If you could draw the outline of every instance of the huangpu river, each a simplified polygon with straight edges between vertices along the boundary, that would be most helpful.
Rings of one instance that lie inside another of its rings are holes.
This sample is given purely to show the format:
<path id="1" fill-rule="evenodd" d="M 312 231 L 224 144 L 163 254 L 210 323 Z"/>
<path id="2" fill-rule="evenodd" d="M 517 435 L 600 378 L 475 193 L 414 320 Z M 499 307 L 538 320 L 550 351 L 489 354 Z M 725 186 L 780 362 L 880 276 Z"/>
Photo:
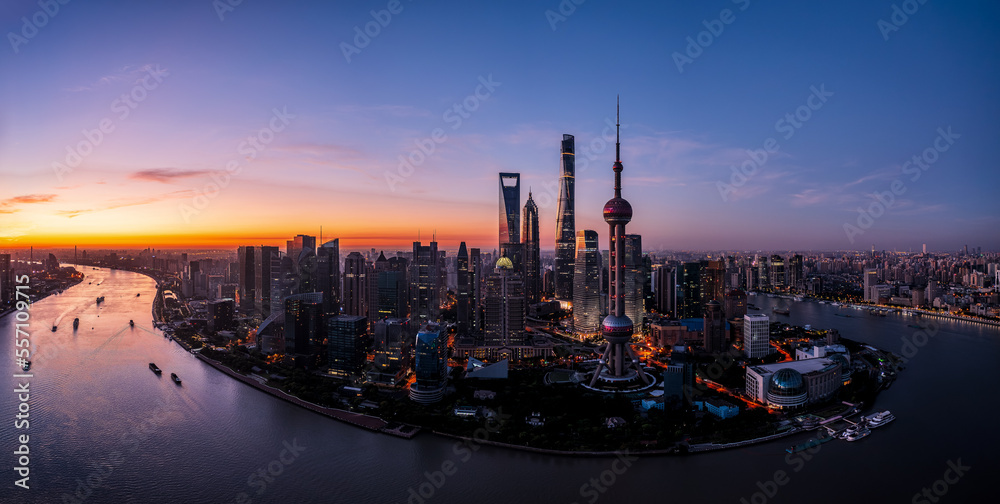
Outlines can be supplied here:
<path id="1" fill-rule="evenodd" d="M 279 503 L 455 503 L 460 502 L 547 503 L 696 502 L 715 503 L 924 502 L 913 497 L 925 488 L 943 504 L 986 500 L 1000 466 L 993 429 L 999 417 L 1000 329 L 960 321 L 934 320 L 938 330 L 914 350 L 895 384 L 879 396 L 874 408 L 891 410 L 898 419 L 860 442 L 831 441 L 810 454 L 786 455 L 785 447 L 808 440 L 812 432 L 744 448 L 683 457 L 678 456 L 599 458 L 543 455 L 487 446 L 469 446 L 425 431 L 410 441 L 370 432 L 326 418 L 253 389 L 204 364 L 151 327 L 151 305 L 155 292 L 154 280 L 136 273 L 83 267 L 84 282 L 32 305 L 29 330 L 36 353 L 29 379 L 15 378 L 13 314 L 0 320 L 0 343 L 8 356 L 0 366 L 0 438 L 5 470 L 0 503 Z M 750 300 L 775 320 L 840 330 L 840 335 L 899 353 L 918 331 L 911 316 L 877 317 L 852 309 L 759 296 Z M 29 434 L 29 490 L 15 486 L 19 438 Z M 17 391 L 26 381 L 30 390 L 28 429 L 14 428 L 20 402 Z M 790 317 L 771 313 L 775 305 L 791 310 Z M 159 377 L 148 368 L 151 361 L 164 371 Z M 182 378 L 181 386 L 170 381 L 170 372 Z"/>

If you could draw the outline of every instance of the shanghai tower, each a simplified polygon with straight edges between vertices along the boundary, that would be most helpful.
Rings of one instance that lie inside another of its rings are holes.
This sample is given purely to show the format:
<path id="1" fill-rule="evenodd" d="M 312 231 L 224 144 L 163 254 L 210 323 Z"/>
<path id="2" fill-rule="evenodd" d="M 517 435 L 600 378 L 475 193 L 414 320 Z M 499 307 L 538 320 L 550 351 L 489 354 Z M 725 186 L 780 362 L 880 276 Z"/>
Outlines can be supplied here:
<path id="1" fill-rule="evenodd" d="M 574 194 L 575 174 L 575 141 L 573 135 L 564 134 L 561 146 L 561 169 L 556 228 L 554 268 L 554 284 L 555 298 L 568 301 L 573 299 L 574 271 L 575 243 L 576 238 L 575 221 L 575 198 Z"/>
<path id="2" fill-rule="evenodd" d="M 633 332 L 633 322 L 625 313 L 624 275 L 625 271 L 625 226 L 631 220 L 633 213 L 630 203 L 622 197 L 621 184 L 621 175 L 623 168 L 620 158 L 620 141 L 616 137 L 616 160 L 613 166 L 615 178 L 614 197 L 605 204 L 603 211 L 604 220 L 609 224 L 610 247 L 609 286 L 609 315 L 603 319 L 602 334 L 607 343 L 590 384 L 592 388 L 599 379 L 609 383 L 632 382 L 637 376 L 644 383 L 650 383 L 651 379 L 644 373 L 637 356 L 630 343 Z"/>

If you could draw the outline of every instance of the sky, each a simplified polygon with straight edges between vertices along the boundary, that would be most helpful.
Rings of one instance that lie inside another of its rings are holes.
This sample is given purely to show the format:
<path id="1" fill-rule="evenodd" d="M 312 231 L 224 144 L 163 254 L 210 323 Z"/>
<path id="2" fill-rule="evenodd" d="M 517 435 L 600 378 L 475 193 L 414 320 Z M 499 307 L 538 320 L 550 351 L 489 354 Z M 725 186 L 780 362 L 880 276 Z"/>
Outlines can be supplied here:
<path id="1" fill-rule="evenodd" d="M 339 2 L 216 1 L 70 2 L 44 12 L 39 2 L 15 0 L 0 8 L 0 248 L 42 246 L 234 247 L 241 244 L 282 244 L 297 233 L 340 238 L 344 248 L 409 248 L 411 241 L 436 239 L 451 250 L 461 241 L 489 249 L 497 247 L 499 172 L 520 172 L 522 203 L 530 191 L 540 210 L 542 249 L 553 249 L 561 135 L 577 137 L 576 229 L 596 229 L 605 248 L 608 233 L 600 212 L 613 187 L 615 100 L 620 95 L 623 192 L 635 211 L 627 232 L 641 234 L 648 250 L 866 250 L 957 250 L 965 245 L 1000 251 L 1000 155 L 1000 5 L 994 2 L 892 1 L 811 2 L 740 0 L 655 2 L 555 1 L 518 2 L 387 0 Z"/>

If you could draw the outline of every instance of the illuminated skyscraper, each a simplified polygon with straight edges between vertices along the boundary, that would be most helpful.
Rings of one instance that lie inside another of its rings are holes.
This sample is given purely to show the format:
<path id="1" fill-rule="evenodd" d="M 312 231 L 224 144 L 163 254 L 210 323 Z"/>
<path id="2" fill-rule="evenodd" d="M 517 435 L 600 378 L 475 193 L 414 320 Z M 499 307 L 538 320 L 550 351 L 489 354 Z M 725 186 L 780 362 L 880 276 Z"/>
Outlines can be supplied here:
<path id="1" fill-rule="evenodd" d="M 373 334 L 374 357 L 373 362 L 373 369 L 369 376 L 369 380 L 379 383 L 394 385 L 403 379 L 409 368 L 413 340 L 408 319 L 388 318 L 375 322 Z"/>
<path id="2" fill-rule="evenodd" d="M 470 309 L 470 282 L 469 255 L 464 240 L 460 245 L 456 260 L 456 286 L 457 290 L 456 295 L 456 307 L 457 329 L 458 334 L 463 335 L 468 334 L 469 330 L 471 310 Z"/>
<path id="3" fill-rule="evenodd" d="M 412 401 L 424 404 L 428 404 L 440 401 L 443 397 L 447 378 L 447 330 L 442 326 L 434 322 L 423 325 L 415 338 L 414 351 L 414 366 L 415 382 L 410 384 L 409 396 Z"/>
<path id="4" fill-rule="evenodd" d="M 503 256 L 497 261 L 495 272 L 486 278 L 485 311 L 485 346 L 504 347 L 523 345 L 524 335 L 526 309 L 523 281 L 520 274 L 514 268 L 512 262 L 509 258 Z"/>
<path id="5" fill-rule="evenodd" d="M 439 280 L 440 273 L 437 242 L 432 240 L 426 247 L 419 242 L 413 242 L 413 259 L 410 265 L 409 283 L 411 319 L 413 324 L 422 325 L 428 321 L 435 321 L 440 313 Z"/>
<path id="6" fill-rule="evenodd" d="M 362 375 L 370 342 L 367 331 L 368 327 L 367 319 L 363 316 L 347 315 L 341 315 L 328 319 L 326 326 L 329 374 L 338 377 L 351 379 L 360 378 Z"/>
<path id="7" fill-rule="evenodd" d="M 293 274 L 296 281 L 296 284 L 294 289 L 296 293 L 307 293 L 317 291 L 316 278 L 317 269 L 316 266 L 316 237 L 305 235 L 297 235 L 293 239 L 286 242 L 286 253 L 293 263 Z"/>
<path id="8" fill-rule="evenodd" d="M 252 316 L 255 308 L 256 283 L 255 266 L 257 252 L 253 246 L 240 246 L 238 249 L 237 258 L 239 266 L 238 273 L 238 304 L 241 315 L 246 316 Z"/>
<path id="9" fill-rule="evenodd" d="M 339 239 L 335 239 L 325 243 L 317 249 L 317 282 L 318 290 L 324 294 L 324 311 L 331 316 L 339 313 L 341 297 L 340 287 L 341 283 L 340 268 Z"/>
<path id="10" fill-rule="evenodd" d="M 769 328 L 770 323 L 769 318 L 766 314 L 745 314 L 743 324 L 743 347 L 745 355 L 750 358 L 761 358 L 772 352 L 769 337 L 770 337 Z"/>
<path id="11" fill-rule="evenodd" d="M 520 173 L 499 173 L 499 240 L 500 254 L 509 257 L 516 271 L 523 271 L 523 255 L 520 234 Z"/>
<path id="12" fill-rule="evenodd" d="M 322 310 L 322 293 L 307 293 L 290 296 L 285 299 L 284 329 L 285 337 L 285 354 L 310 355 L 316 347 L 325 337 L 325 328 Z"/>
<path id="13" fill-rule="evenodd" d="M 575 270 L 573 264 L 575 253 L 575 198 L 574 194 L 575 176 L 575 143 L 573 135 L 564 134 L 561 146 L 560 169 L 560 191 L 558 199 L 557 219 L 556 226 L 554 270 L 554 288 L 556 299 L 573 300 L 573 294 Z"/>
<path id="14" fill-rule="evenodd" d="M 367 316 L 367 292 L 368 288 L 367 281 L 367 274 L 366 259 L 358 252 L 351 252 L 345 260 L 344 273 L 344 313 L 348 315 Z"/>
<path id="15" fill-rule="evenodd" d="M 469 271 L 470 294 L 471 328 L 471 332 L 478 334 L 482 329 L 481 311 L 482 301 L 483 265 L 479 248 L 470 248 Z"/>
<path id="16" fill-rule="evenodd" d="M 786 286 L 785 265 L 785 261 L 783 257 L 777 254 L 771 256 L 770 267 L 770 284 L 772 288 L 778 289 Z"/>
<path id="17" fill-rule="evenodd" d="M 279 252 L 277 247 L 269 246 L 261 246 L 256 248 L 257 253 L 257 259 L 254 265 L 255 278 L 254 283 L 254 302 L 255 312 L 261 319 L 265 319 L 271 315 L 272 298 L 272 291 L 271 284 L 274 277 L 270 269 L 274 263 L 273 259 L 279 256 Z"/>
<path id="18" fill-rule="evenodd" d="M 655 307 L 657 312 L 661 315 L 677 316 L 676 289 L 676 268 L 666 264 L 655 268 L 654 273 L 656 280 L 656 286 Z"/>
<path id="19" fill-rule="evenodd" d="M 10 254 L 0 254 L 0 310 L 14 301 L 15 293 L 14 281 L 12 270 L 11 258 Z"/>
<path id="20" fill-rule="evenodd" d="M 522 233 L 524 261 L 523 275 L 524 279 L 526 300 L 529 305 L 540 301 L 541 293 L 540 253 L 538 208 L 533 199 L 530 190 L 529 195 L 523 209 Z"/>
<path id="21" fill-rule="evenodd" d="M 590 230 L 579 230 L 577 236 L 576 255 L 574 259 L 573 315 L 574 331 L 579 336 L 591 336 L 600 333 L 601 310 L 600 281 L 601 256 L 599 250 L 598 235 L 596 231 Z"/>
<path id="22" fill-rule="evenodd" d="M 633 214 L 631 204 L 621 196 L 621 175 L 623 168 L 620 158 L 620 143 L 616 137 L 616 160 L 613 166 L 615 176 L 614 197 L 605 204 L 603 211 L 604 219 L 609 225 L 610 246 L 609 289 L 609 314 L 603 321 L 602 333 L 607 344 L 599 363 L 590 382 L 592 388 L 602 376 L 606 381 L 614 383 L 627 382 L 637 377 L 645 383 L 652 383 L 652 378 L 646 375 L 641 366 L 638 358 L 630 344 L 633 331 L 633 323 L 625 313 L 624 285 L 625 259 L 625 228 Z"/>

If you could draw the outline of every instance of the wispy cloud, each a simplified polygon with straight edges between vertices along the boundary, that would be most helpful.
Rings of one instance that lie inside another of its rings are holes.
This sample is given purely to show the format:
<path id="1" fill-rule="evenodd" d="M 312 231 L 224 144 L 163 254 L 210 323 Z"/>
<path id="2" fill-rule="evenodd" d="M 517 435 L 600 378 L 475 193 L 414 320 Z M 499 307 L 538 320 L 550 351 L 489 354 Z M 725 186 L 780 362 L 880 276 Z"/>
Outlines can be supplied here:
<path id="1" fill-rule="evenodd" d="M 133 180 L 168 183 L 175 180 L 205 175 L 211 173 L 211 170 L 187 170 L 175 168 L 154 168 L 134 172 L 127 177 Z"/>
<path id="2" fill-rule="evenodd" d="M 17 196 L 3 200 L 0 200 L 0 214 L 9 214 L 17 212 L 21 210 L 19 206 L 30 204 L 44 203 L 52 201 L 58 196 L 54 194 L 30 194 L 28 195 Z"/>
<path id="3" fill-rule="evenodd" d="M 142 198 L 122 198 L 111 200 L 105 205 L 91 208 L 81 208 L 70 210 L 60 210 L 55 213 L 63 217 L 72 218 L 83 214 L 110 210 L 126 207 L 150 204 L 169 199 L 186 198 L 190 198 L 195 194 L 195 190 L 179 190 L 159 195 Z"/>

